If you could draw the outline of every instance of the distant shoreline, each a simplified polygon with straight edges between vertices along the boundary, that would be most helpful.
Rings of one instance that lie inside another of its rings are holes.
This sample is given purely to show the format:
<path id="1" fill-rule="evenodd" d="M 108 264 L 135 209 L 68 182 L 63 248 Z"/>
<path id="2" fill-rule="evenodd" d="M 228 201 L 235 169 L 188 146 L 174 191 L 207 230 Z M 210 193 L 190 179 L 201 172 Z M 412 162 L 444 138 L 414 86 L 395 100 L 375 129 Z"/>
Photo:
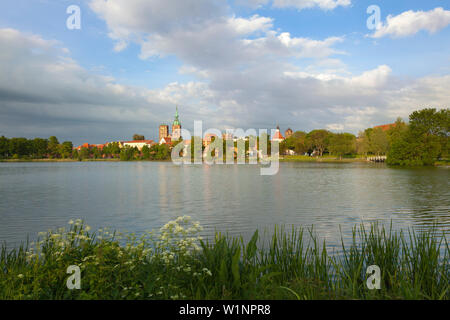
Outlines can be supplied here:
<path id="1" fill-rule="evenodd" d="M 75 159 L 0 159 L 0 162 L 92 162 L 97 161 L 104 162 L 111 161 L 115 162 L 116 161 L 120 161 L 120 159 L 85 159 L 81 160 Z"/>
<path id="2" fill-rule="evenodd" d="M 282 156 L 284 157 L 280 157 L 280 162 L 313 162 L 334 163 L 354 163 L 356 162 L 371 163 L 368 161 L 364 158 L 358 157 L 360 158 L 345 158 L 339 159 L 335 157 L 320 157 L 300 156 Z"/>
<path id="3" fill-rule="evenodd" d="M 279 162 L 294 162 L 317 163 L 362 163 L 373 164 L 373 162 L 368 161 L 364 158 L 346 158 L 338 159 L 334 157 L 320 157 L 298 156 L 284 156 L 279 158 Z M 0 163 L 18 163 L 25 162 L 23 163 L 36 162 L 48 163 L 67 162 L 167 162 L 171 161 L 170 159 L 166 160 L 132 160 L 122 161 L 117 158 L 112 159 L 85 159 L 81 160 L 75 159 L 0 159 Z M 448 167 L 450 165 L 449 161 L 437 161 L 434 166 Z"/>
<path id="4" fill-rule="evenodd" d="M 297 156 L 290 156 L 288 157 L 280 157 L 279 160 L 281 162 L 326 162 L 330 163 L 335 162 L 343 163 L 348 162 L 367 162 L 364 158 L 348 158 L 338 159 L 330 157 L 319 158 L 313 157 L 308 157 L 300 158 Z M 0 159 L 0 162 L 13 162 L 11 163 L 20 162 L 97 162 L 118 162 L 122 160 L 115 158 L 113 159 L 85 159 L 81 160 L 75 159 Z M 162 162 L 172 161 L 170 159 L 166 160 L 138 160 L 133 160 L 121 161 L 124 162 L 151 161 Z"/>

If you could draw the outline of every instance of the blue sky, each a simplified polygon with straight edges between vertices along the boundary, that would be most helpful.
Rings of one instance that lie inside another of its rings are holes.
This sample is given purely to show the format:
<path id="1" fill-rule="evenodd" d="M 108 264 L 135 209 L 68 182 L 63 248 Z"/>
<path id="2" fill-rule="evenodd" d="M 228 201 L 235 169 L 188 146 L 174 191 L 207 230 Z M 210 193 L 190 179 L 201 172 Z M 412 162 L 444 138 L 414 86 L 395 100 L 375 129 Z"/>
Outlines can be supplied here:
<path id="1" fill-rule="evenodd" d="M 127 139 L 136 131 L 156 140 L 158 124 L 171 121 L 176 104 L 180 105 L 180 114 L 184 127 L 191 129 L 194 120 L 203 120 L 206 127 L 229 128 L 272 128 L 278 124 L 284 129 L 307 130 L 319 128 L 356 133 L 366 127 L 392 121 L 398 116 L 406 118 L 410 112 L 428 104 L 438 108 L 448 107 L 450 82 L 450 1 L 277 0 L 194 1 L 128 0 L 52 1 L 48 0 L 5 0 L 0 3 L 0 45 L 5 52 L 0 60 L 0 116 L 0 135 L 30 137 L 56 135 L 76 143 Z M 366 27 L 367 7 L 374 4 L 380 7 L 383 26 L 378 35 Z M 79 5 L 81 9 L 81 30 L 67 30 L 66 24 L 68 5 Z M 114 50 L 117 43 L 122 44 L 120 50 Z"/>

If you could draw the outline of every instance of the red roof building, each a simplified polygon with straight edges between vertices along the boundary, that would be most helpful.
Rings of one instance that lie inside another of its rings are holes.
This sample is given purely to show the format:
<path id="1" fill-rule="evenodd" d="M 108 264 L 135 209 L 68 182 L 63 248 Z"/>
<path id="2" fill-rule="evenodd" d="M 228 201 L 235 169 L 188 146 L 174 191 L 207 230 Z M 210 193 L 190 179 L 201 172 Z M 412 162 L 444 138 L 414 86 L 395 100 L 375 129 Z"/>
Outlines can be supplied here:
<path id="1" fill-rule="evenodd" d="M 384 131 L 386 131 L 396 126 L 396 123 L 391 123 L 393 124 L 388 124 L 376 126 L 375 125 L 374 129 L 379 128 L 380 128 Z"/>
<path id="2" fill-rule="evenodd" d="M 164 144 L 169 145 L 171 145 L 172 144 L 171 137 L 167 136 L 168 137 L 163 137 L 159 142 L 160 145 Z"/>
<path id="3" fill-rule="evenodd" d="M 277 125 L 277 129 L 275 133 L 272 138 L 272 141 L 276 141 L 280 142 L 284 140 L 284 138 L 281 133 L 279 128 Z"/>

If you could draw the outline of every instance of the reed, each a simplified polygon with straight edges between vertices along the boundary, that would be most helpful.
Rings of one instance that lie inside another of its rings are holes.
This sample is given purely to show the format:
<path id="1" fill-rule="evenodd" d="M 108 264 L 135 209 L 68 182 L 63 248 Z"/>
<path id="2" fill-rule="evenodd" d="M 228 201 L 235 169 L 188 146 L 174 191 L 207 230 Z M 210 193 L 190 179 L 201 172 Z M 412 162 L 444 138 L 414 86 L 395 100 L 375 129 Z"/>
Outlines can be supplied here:
<path id="1" fill-rule="evenodd" d="M 387 227 L 374 223 L 367 227 L 362 224 L 354 227 L 350 244 L 346 245 L 343 237 L 339 248 L 332 253 L 312 228 L 288 228 L 276 226 L 269 237 L 261 237 L 257 230 L 249 242 L 244 242 L 243 238 L 216 233 L 215 238 L 208 241 L 198 236 L 202 229 L 199 224 L 191 221 L 189 217 L 182 217 L 170 222 L 156 232 L 150 232 L 138 237 L 133 234 L 123 234 L 102 229 L 93 232 L 80 220 L 73 222 L 68 230 L 62 229 L 41 233 L 36 243 L 26 242 L 17 248 L 9 249 L 3 244 L 0 256 L 0 299 L 434 299 L 450 299 L 449 245 L 444 234 L 438 234 L 435 228 L 421 233 L 411 229 L 393 232 L 392 225 Z M 66 288 L 67 272 L 68 265 L 78 265 L 81 270 L 81 290 L 70 290 Z M 381 271 L 381 288 L 377 290 L 368 290 L 366 269 L 371 265 L 378 265 Z"/>

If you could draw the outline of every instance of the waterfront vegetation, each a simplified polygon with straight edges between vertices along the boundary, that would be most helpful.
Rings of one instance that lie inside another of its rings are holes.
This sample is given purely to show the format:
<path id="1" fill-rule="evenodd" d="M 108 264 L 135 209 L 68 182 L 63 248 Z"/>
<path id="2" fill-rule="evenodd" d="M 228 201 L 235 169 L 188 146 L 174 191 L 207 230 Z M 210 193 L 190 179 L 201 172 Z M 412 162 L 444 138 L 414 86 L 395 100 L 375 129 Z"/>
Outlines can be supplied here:
<path id="1" fill-rule="evenodd" d="M 367 129 L 361 132 L 356 136 L 350 133 L 335 133 L 322 129 L 309 132 L 297 131 L 280 143 L 279 148 L 281 157 L 286 161 L 302 161 L 347 162 L 358 161 L 369 156 L 387 155 L 387 164 L 404 166 L 447 165 L 449 160 L 450 109 L 423 109 L 410 114 L 408 124 L 399 119 L 391 126 L 387 128 L 376 127 Z M 0 160 L 7 161 L 19 161 L 44 160 L 63 161 L 102 160 L 100 159 L 125 161 L 136 160 L 171 160 L 171 148 L 167 145 L 144 146 L 140 151 L 136 148 L 126 147 L 121 148 L 118 142 L 112 142 L 100 148 L 94 146 L 84 147 L 79 150 L 73 148 L 72 142 L 66 141 L 61 143 L 53 136 L 48 139 L 37 138 L 33 139 L 0 137 Z M 267 154 L 271 155 L 271 141 L 267 134 Z M 194 156 L 194 140 L 201 137 L 192 137 L 191 142 L 191 155 Z M 226 160 L 227 149 L 225 140 L 223 146 L 223 155 Z M 143 135 L 135 135 L 133 139 L 142 140 Z M 246 155 L 249 150 L 249 140 L 245 144 Z M 257 149 L 261 137 L 257 137 Z M 202 145 L 202 150 L 196 150 L 201 153 L 206 148 Z M 177 140 L 172 146 L 181 142 Z M 287 154 L 297 154 L 291 157 Z M 233 146 L 237 148 L 237 141 Z"/>
<path id="2" fill-rule="evenodd" d="M 203 228 L 186 215 L 168 223 L 156 232 L 149 232 L 139 237 L 103 229 L 93 232 L 80 220 L 70 222 L 70 228 L 41 233 L 37 242 L 11 249 L 3 245 L 0 258 L 0 299 L 446 299 L 450 299 L 450 271 L 449 266 L 450 250 L 444 234 L 440 234 L 435 230 L 417 233 L 411 230 L 396 233 L 389 227 L 373 224 L 368 227 L 356 226 L 353 230 L 353 239 L 348 246 L 343 244 L 333 252 L 316 236 L 313 229 L 275 227 L 272 237 L 260 237 L 257 230 L 246 244 L 240 237 L 230 237 L 217 232 L 214 239 L 207 241 L 197 235 Z M 368 290 L 366 270 L 369 265 L 379 265 L 381 272 L 381 290 Z M 66 286 L 68 275 L 66 271 L 69 265 L 78 265 L 81 271 L 81 289 L 68 290 Z"/>

